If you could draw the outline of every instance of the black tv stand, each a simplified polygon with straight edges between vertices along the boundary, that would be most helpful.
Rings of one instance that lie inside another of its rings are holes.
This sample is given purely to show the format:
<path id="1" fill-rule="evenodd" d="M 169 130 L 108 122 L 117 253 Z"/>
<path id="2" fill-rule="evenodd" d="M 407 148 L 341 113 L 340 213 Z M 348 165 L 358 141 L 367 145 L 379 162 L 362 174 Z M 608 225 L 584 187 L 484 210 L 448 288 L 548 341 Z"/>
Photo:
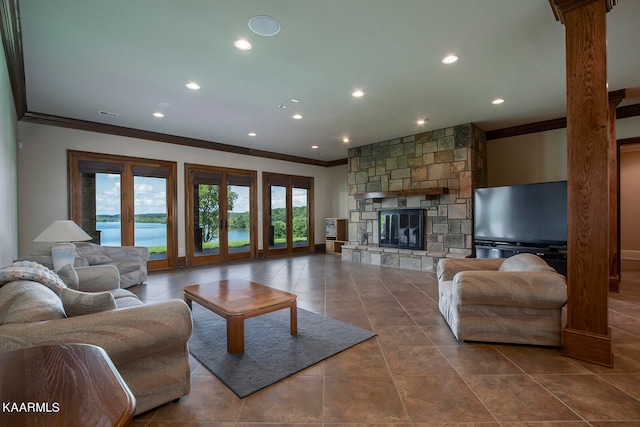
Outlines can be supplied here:
<path id="1" fill-rule="evenodd" d="M 505 242 L 496 242 L 476 241 L 475 248 L 476 258 L 506 258 L 521 253 L 533 253 L 543 259 L 560 274 L 567 276 L 567 249 L 566 245 L 540 245 L 524 242 L 511 243 Z"/>

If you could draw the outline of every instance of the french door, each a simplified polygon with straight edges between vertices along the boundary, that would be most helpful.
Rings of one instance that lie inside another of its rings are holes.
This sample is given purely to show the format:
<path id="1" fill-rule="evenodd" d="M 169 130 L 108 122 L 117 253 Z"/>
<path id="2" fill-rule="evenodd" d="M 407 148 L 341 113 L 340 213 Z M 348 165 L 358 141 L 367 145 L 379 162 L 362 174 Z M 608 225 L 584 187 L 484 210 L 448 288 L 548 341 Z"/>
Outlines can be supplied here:
<path id="1" fill-rule="evenodd" d="M 185 164 L 186 186 L 186 240 L 187 244 L 186 261 L 187 265 L 200 265 L 230 260 L 255 258 L 257 254 L 257 235 L 256 231 L 257 217 L 256 201 L 257 193 L 255 185 L 257 173 L 253 171 L 223 168 L 201 165 Z"/>
<path id="2" fill-rule="evenodd" d="M 175 202 L 177 197 L 176 178 L 176 163 L 86 152 L 68 151 L 69 179 L 70 185 L 69 198 L 71 218 L 93 237 L 92 242 L 106 246 L 144 246 L 150 249 L 150 258 L 147 266 L 149 270 L 171 268 L 177 264 L 177 239 Z"/>
<path id="3" fill-rule="evenodd" d="M 266 256 L 275 255 L 283 255 L 297 253 L 314 252 L 313 223 L 313 178 L 287 175 L 264 172 L 262 177 L 263 187 L 263 247 Z"/>

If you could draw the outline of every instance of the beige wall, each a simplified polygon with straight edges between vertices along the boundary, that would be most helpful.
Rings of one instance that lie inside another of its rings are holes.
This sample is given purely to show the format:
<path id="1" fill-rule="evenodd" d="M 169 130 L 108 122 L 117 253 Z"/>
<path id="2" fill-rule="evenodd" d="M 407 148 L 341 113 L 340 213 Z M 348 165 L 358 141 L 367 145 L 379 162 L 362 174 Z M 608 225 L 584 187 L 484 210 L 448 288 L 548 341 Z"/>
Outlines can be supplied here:
<path id="1" fill-rule="evenodd" d="M 488 187 L 567 180 L 567 172 L 566 128 L 551 131 L 543 132 L 496 140 L 487 141 Z"/>
<path id="2" fill-rule="evenodd" d="M 21 122 L 18 127 L 19 137 L 23 144 L 18 156 L 18 176 L 20 200 L 19 251 L 21 256 L 31 253 L 48 245 L 32 243 L 32 240 L 54 220 L 68 218 L 67 195 L 67 170 L 66 153 L 68 149 L 173 161 L 178 162 L 178 238 L 179 248 L 185 248 L 184 180 L 183 173 L 185 163 L 212 165 L 258 171 L 258 185 L 261 190 L 261 173 L 265 171 L 314 177 L 315 205 L 315 243 L 324 243 L 324 217 L 346 217 L 346 165 L 328 168 L 215 151 L 123 137 Z M 261 191 L 257 192 L 260 207 L 262 202 Z M 262 228 L 262 219 L 260 215 L 258 227 Z"/>
<path id="3" fill-rule="evenodd" d="M 18 218 L 17 157 L 17 121 L 8 72 L 4 55 L 0 61 L 0 202 L 0 266 L 4 266 L 14 260 L 18 254 Z"/>
<path id="4" fill-rule="evenodd" d="M 634 144 L 633 146 L 623 147 L 621 151 L 620 160 L 621 173 L 620 174 L 620 211 L 622 228 L 621 239 L 621 253 L 623 258 L 640 259 L 640 148 L 640 144 Z"/>
<path id="5" fill-rule="evenodd" d="M 567 180 L 567 161 L 566 128 L 498 140 L 487 141 L 488 186 L 498 186 Z M 640 217 L 640 185 L 640 164 L 628 160 L 622 161 L 625 155 L 621 155 L 621 235 L 621 253 L 623 258 L 640 258 L 640 222 L 636 219 Z M 640 137 L 640 117 L 617 120 L 616 129 L 618 139 Z M 631 179 L 622 180 L 623 176 L 631 176 Z M 629 209 L 639 209 L 630 212 Z"/>

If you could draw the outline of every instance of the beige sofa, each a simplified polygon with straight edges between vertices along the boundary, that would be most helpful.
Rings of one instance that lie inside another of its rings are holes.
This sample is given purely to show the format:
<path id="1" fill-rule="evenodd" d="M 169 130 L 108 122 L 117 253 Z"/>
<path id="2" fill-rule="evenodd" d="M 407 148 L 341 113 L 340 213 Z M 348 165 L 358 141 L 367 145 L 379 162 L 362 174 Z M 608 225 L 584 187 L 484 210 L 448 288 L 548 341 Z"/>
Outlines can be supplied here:
<path id="1" fill-rule="evenodd" d="M 38 264 L 30 262 L 17 262 L 0 270 L 0 352 L 35 346 L 62 343 L 84 343 L 97 345 L 105 350 L 136 398 L 136 415 L 190 393 L 190 373 L 187 343 L 192 329 L 190 310 L 182 300 L 174 300 L 144 304 L 132 293 L 119 287 L 120 274 L 113 265 L 73 268 L 69 265 L 59 271 L 59 275 Z"/>
<path id="2" fill-rule="evenodd" d="M 77 256 L 74 263 L 75 267 L 86 266 L 111 265 L 117 266 L 120 276 L 120 288 L 128 288 L 136 284 L 144 283 L 147 279 L 147 264 L 150 254 L 148 248 L 136 246 L 103 246 L 88 242 L 75 242 Z M 54 269 L 50 249 L 46 249 L 35 254 L 20 258 L 20 260 L 36 262 L 45 266 L 50 269 Z"/>
<path id="3" fill-rule="evenodd" d="M 557 346 L 561 345 L 562 309 L 567 300 L 566 279 L 540 258 L 532 254 L 519 254 L 506 259 L 477 259 L 473 258 L 440 260 L 438 266 L 439 308 L 453 333 L 458 340 L 462 340 Z"/>

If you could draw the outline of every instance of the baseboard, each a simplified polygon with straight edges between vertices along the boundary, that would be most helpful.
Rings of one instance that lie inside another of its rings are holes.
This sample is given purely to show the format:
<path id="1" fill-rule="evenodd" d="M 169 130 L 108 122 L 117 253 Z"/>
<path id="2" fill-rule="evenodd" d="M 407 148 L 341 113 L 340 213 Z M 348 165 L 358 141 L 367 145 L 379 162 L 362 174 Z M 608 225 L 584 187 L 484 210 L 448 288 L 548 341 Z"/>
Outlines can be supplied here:
<path id="1" fill-rule="evenodd" d="M 622 250 L 621 253 L 621 259 L 640 260 L 640 251 L 630 250 Z"/>

